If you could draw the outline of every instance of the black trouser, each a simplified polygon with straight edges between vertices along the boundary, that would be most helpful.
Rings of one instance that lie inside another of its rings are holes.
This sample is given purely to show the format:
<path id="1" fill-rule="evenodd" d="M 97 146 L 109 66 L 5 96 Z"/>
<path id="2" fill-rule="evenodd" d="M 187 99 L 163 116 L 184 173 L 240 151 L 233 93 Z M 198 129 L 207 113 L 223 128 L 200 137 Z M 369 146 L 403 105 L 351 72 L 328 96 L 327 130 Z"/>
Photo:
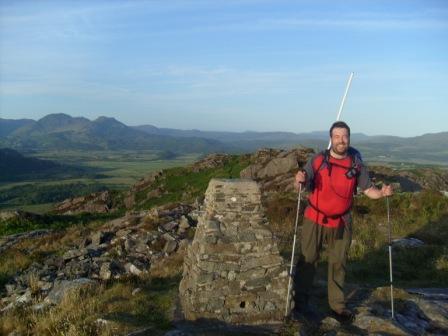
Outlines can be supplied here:
<path id="1" fill-rule="evenodd" d="M 303 305 L 308 304 L 308 299 L 316 271 L 316 267 L 323 244 L 327 244 L 328 256 L 328 301 L 331 308 L 336 311 L 345 308 L 344 284 L 346 271 L 346 260 L 352 237 L 351 219 L 347 220 L 346 224 L 340 228 L 328 228 L 315 223 L 304 217 L 301 239 L 301 256 L 296 266 L 296 272 L 294 280 L 295 290 L 295 304 L 298 309 Z"/>

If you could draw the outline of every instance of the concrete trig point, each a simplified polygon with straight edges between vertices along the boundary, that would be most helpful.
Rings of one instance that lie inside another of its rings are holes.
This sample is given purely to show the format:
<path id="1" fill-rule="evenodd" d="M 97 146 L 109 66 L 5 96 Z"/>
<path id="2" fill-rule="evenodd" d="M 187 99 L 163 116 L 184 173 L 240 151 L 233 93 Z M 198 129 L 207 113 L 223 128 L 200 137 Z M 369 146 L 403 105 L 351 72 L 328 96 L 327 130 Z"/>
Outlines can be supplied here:
<path id="1" fill-rule="evenodd" d="M 218 320 L 228 323 L 254 325 L 280 322 L 283 318 L 286 299 L 288 276 L 286 264 L 280 255 L 262 208 L 260 190 L 255 181 L 241 179 L 229 180 L 212 178 L 206 191 L 203 212 L 200 216 L 194 239 L 187 251 L 184 263 L 183 278 L 180 284 L 180 297 L 184 315 L 187 320 L 194 320 L 202 318 Z"/>

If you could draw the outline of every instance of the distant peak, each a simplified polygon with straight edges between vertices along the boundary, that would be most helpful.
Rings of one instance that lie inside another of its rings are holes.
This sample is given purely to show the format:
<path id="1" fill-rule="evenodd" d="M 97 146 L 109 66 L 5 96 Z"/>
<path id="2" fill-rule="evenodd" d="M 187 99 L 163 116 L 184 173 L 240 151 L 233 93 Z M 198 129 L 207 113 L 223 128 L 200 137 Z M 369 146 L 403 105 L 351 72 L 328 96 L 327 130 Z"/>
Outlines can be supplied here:
<path id="1" fill-rule="evenodd" d="M 93 121 L 93 124 L 98 125 L 104 126 L 106 125 L 110 127 L 119 127 L 124 128 L 122 127 L 127 127 L 125 124 L 115 119 L 116 118 L 110 117 L 101 116 L 99 117 Z"/>
<path id="2" fill-rule="evenodd" d="M 113 122 L 120 123 L 119 121 L 112 117 L 101 116 L 99 117 L 98 118 L 93 121 L 95 122 Z"/>
<path id="3" fill-rule="evenodd" d="M 72 117 L 70 115 L 62 113 L 55 113 L 53 114 L 49 114 L 45 116 L 38 120 L 40 123 L 40 121 L 56 119 L 72 119 Z"/>

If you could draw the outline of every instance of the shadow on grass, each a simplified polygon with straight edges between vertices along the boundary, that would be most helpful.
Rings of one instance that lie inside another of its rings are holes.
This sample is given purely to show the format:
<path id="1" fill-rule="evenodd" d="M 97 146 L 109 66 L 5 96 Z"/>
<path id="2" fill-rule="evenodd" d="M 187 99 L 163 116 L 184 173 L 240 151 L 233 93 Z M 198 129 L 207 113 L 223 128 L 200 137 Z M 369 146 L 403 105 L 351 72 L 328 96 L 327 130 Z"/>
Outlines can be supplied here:
<path id="1" fill-rule="evenodd" d="M 86 225 L 93 221 L 103 222 L 117 218 L 123 215 L 125 211 L 116 211 L 109 213 L 85 213 L 74 215 L 64 215 L 50 214 L 40 215 L 27 213 L 11 219 L 0 221 L 0 237 L 7 235 L 15 234 L 40 229 L 63 229 L 75 225 Z"/>
<path id="2" fill-rule="evenodd" d="M 423 227 L 412 233 L 408 234 L 406 238 L 416 238 L 423 241 L 425 245 L 414 247 L 401 247 L 396 245 L 392 247 L 393 279 L 397 286 L 404 287 L 445 287 L 448 282 L 448 249 L 446 243 L 448 240 L 448 215 L 443 215 L 436 221 L 432 221 Z M 349 261 L 348 266 L 348 282 L 368 283 L 373 286 L 388 284 L 389 280 L 389 259 L 388 244 L 364 254 L 363 258 Z"/>
<path id="3" fill-rule="evenodd" d="M 103 303 L 107 306 L 111 304 L 118 305 L 118 310 L 112 311 L 104 314 L 103 318 L 117 323 L 131 326 L 137 328 L 150 328 L 151 331 L 166 331 L 172 327 L 172 320 L 170 316 L 170 310 L 177 294 L 179 283 L 181 278 L 178 274 L 174 276 L 165 278 L 150 278 L 144 279 L 136 278 L 132 278 L 125 280 L 131 282 L 133 286 L 142 290 L 134 296 L 130 297 L 124 297 L 119 294 L 111 297 Z M 132 310 L 126 310 L 126 303 L 130 300 L 134 301 Z"/>

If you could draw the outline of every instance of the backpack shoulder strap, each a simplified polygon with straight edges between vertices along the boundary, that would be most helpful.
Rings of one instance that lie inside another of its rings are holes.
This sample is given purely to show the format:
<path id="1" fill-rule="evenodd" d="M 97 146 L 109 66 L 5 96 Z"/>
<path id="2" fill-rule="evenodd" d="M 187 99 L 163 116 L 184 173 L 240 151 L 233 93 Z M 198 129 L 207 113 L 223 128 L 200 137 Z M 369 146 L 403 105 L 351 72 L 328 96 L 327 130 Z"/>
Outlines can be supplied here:
<path id="1" fill-rule="evenodd" d="M 313 160 L 312 165 L 314 174 L 315 174 L 319 171 L 327 166 L 329 162 L 328 155 L 327 151 L 322 151 L 316 155 Z"/>

